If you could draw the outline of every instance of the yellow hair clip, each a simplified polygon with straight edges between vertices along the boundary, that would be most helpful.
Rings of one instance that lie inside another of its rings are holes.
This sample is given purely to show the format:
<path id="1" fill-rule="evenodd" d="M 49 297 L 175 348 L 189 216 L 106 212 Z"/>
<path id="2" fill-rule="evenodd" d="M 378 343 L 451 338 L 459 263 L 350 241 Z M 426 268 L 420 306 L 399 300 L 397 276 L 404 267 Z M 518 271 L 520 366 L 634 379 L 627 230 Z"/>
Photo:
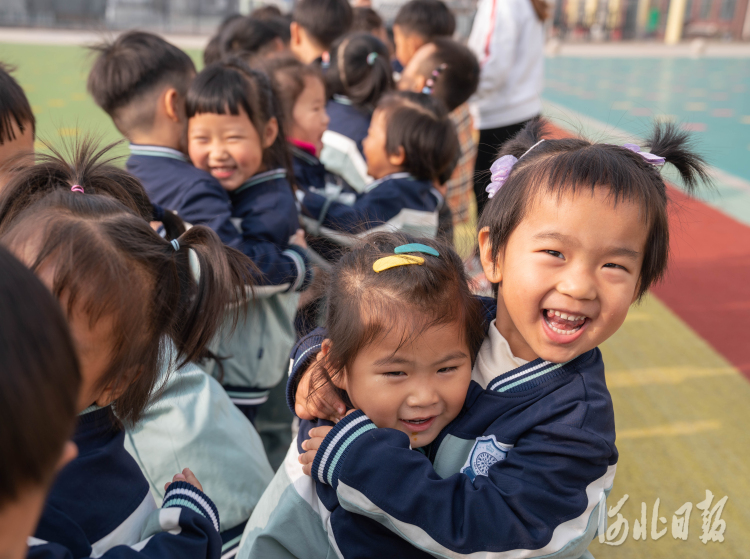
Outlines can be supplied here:
<path id="1" fill-rule="evenodd" d="M 373 269 L 377 274 L 385 270 L 399 266 L 416 264 L 417 265 L 424 265 L 425 259 L 421 257 L 403 254 L 398 255 L 394 255 L 381 258 L 374 262 Z"/>

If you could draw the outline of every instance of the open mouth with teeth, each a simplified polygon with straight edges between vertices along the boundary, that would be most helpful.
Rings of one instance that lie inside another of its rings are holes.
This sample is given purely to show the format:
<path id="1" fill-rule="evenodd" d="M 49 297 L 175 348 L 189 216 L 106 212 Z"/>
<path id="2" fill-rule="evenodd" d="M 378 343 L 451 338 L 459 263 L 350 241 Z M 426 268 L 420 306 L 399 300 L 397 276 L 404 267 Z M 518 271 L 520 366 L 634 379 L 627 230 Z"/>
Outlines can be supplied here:
<path id="1" fill-rule="evenodd" d="M 582 315 L 576 315 L 568 314 L 555 310 L 547 309 L 543 309 L 542 314 L 547 326 L 555 333 L 565 336 L 570 336 L 579 332 L 582 327 L 586 323 L 587 317 Z"/>
<path id="2" fill-rule="evenodd" d="M 427 430 L 433 423 L 437 416 L 430 416 L 432 417 L 409 419 L 400 419 L 401 422 L 413 432 L 419 432 Z"/>

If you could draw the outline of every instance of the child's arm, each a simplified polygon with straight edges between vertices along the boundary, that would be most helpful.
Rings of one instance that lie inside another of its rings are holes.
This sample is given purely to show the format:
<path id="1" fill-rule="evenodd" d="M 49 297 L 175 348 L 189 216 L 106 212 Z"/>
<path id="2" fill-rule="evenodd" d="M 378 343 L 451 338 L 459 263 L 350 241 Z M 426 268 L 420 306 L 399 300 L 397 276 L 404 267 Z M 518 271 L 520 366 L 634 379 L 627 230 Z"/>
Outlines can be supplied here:
<path id="1" fill-rule="evenodd" d="M 397 191 L 386 182 L 369 192 L 361 196 L 351 205 L 344 204 L 338 201 L 329 199 L 319 194 L 310 192 L 304 193 L 301 203 L 306 213 L 325 227 L 348 232 L 359 232 L 387 222 L 398 214 L 403 208 L 403 203 Z"/>
<path id="2" fill-rule="evenodd" d="M 232 196 L 231 200 L 234 207 L 234 214 L 241 216 L 241 241 L 237 248 L 253 260 L 263 274 L 262 283 L 266 285 L 278 285 L 291 284 L 290 291 L 300 291 L 306 288 L 312 280 L 312 268 L 305 248 L 290 243 L 289 227 L 292 220 L 294 230 L 298 230 L 299 224 L 297 210 L 291 192 L 267 191 L 260 193 L 248 188 Z"/>
<path id="3" fill-rule="evenodd" d="M 441 557 L 480 552 L 507 552 L 514 554 L 528 549 L 524 557 L 581 557 L 596 532 L 614 471 L 607 461 L 612 451 L 603 439 L 574 425 L 573 417 L 562 417 L 533 428 L 520 439 L 507 456 L 491 465 L 485 475 L 475 475 L 473 482 L 467 474 L 459 473 L 441 479 L 425 455 L 410 449 L 408 435 L 392 429 L 378 429 L 360 410 L 347 416 L 330 431 L 318 448 L 312 466 L 312 478 L 336 489 L 339 502 L 348 512 L 364 515 L 386 527 L 414 546 Z M 337 527 L 343 534 L 350 529 L 349 525 Z M 571 410 L 571 416 L 581 411 Z"/>
<path id="4" fill-rule="evenodd" d="M 144 525 L 139 543 L 131 546 L 120 545 L 107 549 L 104 541 L 89 543 L 81 531 L 70 530 L 60 537 L 66 541 L 48 542 L 34 539 L 26 557 L 37 559 L 62 559 L 86 557 L 103 557 L 107 559 L 180 559 L 188 557 L 196 559 L 220 559 L 222 544 L 219 532 L 219 515 L 212 501 L 202 492 L 200 484 L 188 468 L 174 477 L 174 482 L 167 484 L 165 497 L 162 507 L 151 514 Z M 105 546 L 102 554 L 98 546 Z"/>

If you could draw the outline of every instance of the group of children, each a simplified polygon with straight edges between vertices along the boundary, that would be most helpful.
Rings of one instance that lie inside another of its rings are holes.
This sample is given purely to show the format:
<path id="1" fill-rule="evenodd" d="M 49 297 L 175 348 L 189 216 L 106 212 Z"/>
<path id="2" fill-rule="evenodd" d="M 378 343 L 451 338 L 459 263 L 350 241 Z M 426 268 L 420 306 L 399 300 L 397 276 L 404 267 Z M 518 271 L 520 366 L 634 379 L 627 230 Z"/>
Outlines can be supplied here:
<path id="1" fill-rule="evenodd" d="M 522 556 L 587 557 L 588 543 L 606 528 L 605 504 L 617 465 L 614 414 L 598 346 L 619 329 L 629 309 L 665 271 L 668 252 L 667 189 L 658 169 L 673 163 L 689 188 L 706 179 L 703 161 L 688 148 L 688 138 L 671 126 L 657 127 L 647 146 L 595 144 L 579 139 L 549 139 L 543 120 L 535 120 L 499 150 L 479 227 L 478 256 L 497 296 L 493 299 L 472 296 L 463 263 L 452 246 L 451 228 L 470 214 L 472 142 L 466 102 L 476 88 L 480 69 L 472 53 L 452 39 L 454 17 L 439 0 L 411 0 L 395 18 L 393 50 L 376 12 L 354 12 L 346 0 L 299 0 L 289 19 L 269 6 L 225 22 L 204 52 L 206 67 L 199 73 L 189 55 L 154 34 L 132 31 L 98 47 L 87 89 L 131 145 L 125 170 L 90 140 L 80 139 L 68 154 L 51 148 L 32 159 L 35 119 L 22 90 L 6 70 L 0 71 L 0 268 L 0 450 L 0 549 L 11 557 L 335 557 Z M 275 475 L 254 424 L 267 412 L 287 369 L 286 402 L 300 420 L 297 435 Z"/>

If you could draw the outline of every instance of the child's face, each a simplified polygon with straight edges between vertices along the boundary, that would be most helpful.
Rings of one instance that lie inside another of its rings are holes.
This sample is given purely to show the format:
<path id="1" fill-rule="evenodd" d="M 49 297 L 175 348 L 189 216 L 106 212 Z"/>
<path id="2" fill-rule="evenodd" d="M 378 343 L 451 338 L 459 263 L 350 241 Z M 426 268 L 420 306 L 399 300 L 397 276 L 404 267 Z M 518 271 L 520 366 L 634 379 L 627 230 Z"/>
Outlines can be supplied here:
<path id="1" fill-rule="evenodd" d="M 270 119 L 262 133 L 262 138 L 247 115 L 241 107 L 239 115 L 206 113 L 197 114 L 188 121 L 188 152 L 194 166 L 208 172 L 217 179 L 225 190 L 234 191 L 252 176 L 265 170 L 263 164 L 263 150 L 272 145 L 278 131 L 278 125 L 275 118 Z"/>
<path id="2" fill-rule="evenodd" d="M 647 233 L 639 205 L 629 201 L 621 201 L 615 206 L 608 197 L 609 191 L 598 187 L 594 193 L 565 194 L 560 197 L 542 193 L 529 207 L 526 215 L 510 236 L 504 249 L 500 252 L 493 268 L 486 228 L 479 235 L 480 253 L 487 279 L 499 283 L 497 321 L 497 328 L 506 339 L 515 356 L 530 360 L 538 357 L 556 363 L 568 361 L 601 344 L 619 329 L 636 297 Z"/>
<path id="3" fill-rule="evenodd" d="M 471 360 L 468 347 L 459 322 L 434 326 L 406 344 L 402 344 L 403 328 L 393 328 L 386 337 L 360 351 L 351 366 L 336 380 L 347 393 L 353 405 L 364 412 L 378 427 L 396 429 L 408 434 L 412 448 L 422 447 L 433 441 L 442 429 L 456 417 L 462 408 L 471 378 Z"/>
<path id="4" fill-rule="evenodd" d="M 397 86 L 400 91 L 409 91 L 421 93 L 429 76 L 422 75 L 422 68 L 426 60 L 435 53 L 436 47 L 434 43 L 427 43 L 417 50 L 409 62 L 405 66 Z"/>
<path id="5" fill-rule="evenodd" d="M 368 130 L 368 135 L 363 141 L 363 149 L 368 168 L 368 174 L 374 178 L 379 179 L 401 170 L 404 160 L 403 155 L 399 156 L 389 155 L 386 150 L 386 132 L 387 122 L 385 113 L 381 110 L 376 110 L 373 115 Z"/>
<path id="6" fill-rule="evenodd" d="M 426 39 L 416 33 L 409 33 L 404 30 L 398 25 L 393 25 L 393 34 L 395 46 L 395 55 L 399 62 L 405 67 L 420 47 L 426 43 Z"/>
<path id="7" fill-rule="evenodd" d="M 326 94 L 324 85 L 322 81 L 309 75 L 305 80 L 305 87 L 299 96 L 293 109 L 291 128 L 291 137 L 297 140 L 311 144 L 315 147 L 317 154 L 322 148 L 322 137 L 328 126 L 330 120 L 326 111 Z"/>

